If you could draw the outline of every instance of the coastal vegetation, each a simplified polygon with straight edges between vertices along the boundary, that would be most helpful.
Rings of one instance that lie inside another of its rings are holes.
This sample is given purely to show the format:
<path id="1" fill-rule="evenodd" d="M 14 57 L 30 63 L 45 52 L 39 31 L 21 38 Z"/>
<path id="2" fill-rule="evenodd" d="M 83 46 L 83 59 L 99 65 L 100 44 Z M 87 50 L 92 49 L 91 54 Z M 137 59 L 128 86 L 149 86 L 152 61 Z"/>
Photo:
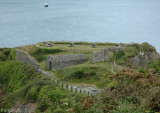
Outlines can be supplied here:
<path id="1" fill-rule="evenodd" d="M 117 64 L 123 66 L 124 68 L 118 71 L 114 70 L 114 73 L 112 70 L 113 57 L 113 53 L 110 53 L 110 59 L 108 62 L 90 63 L 89 61 L 84 63 L 73 66 L 57 71 L 52 71 L 45 68 L 45 60 L 47 56 L 52 55 L 61 55 L 68 54 L 83 53 L 89 58 L 93 51 L 97 51 L 110 46 L 115 46 L 115 44 L 107 43 L 101 44 L 100 42 L 96 49 L 91 47 L 91 43 L 83 42 L 79 42 L 75 43 L 75 47 L 69 47 L 69 42 L 49 42 L 55 45 L 52 47 L 45 47 L 42 43 L 38 43 L 39 47 L 32 45 L 14 48 L 1 48 L 0 51 L 0 108 L 7 109 L 14 108 L 19 102 L 19 106 L 30 103 L 36 105 L 35 112 L 40 113 L 40 112 L 57 113 L 67 113 L 71 112 L 76 113 L 139 113 L 153 113 L 160 112 L 160 59 L 155 61 L 150 61 L 145 68 L 141 67 L 137 69 L 127 68 L 127 60 L 139 54 L 140 51 L 145 52 L 147 51 L 156 52 L 153 46 L 149 45 L 148 43 L 136 44 L 123 44 L 124 50 L 117 52 L 115 60 Z M 103 91 L 96 95 L 90 95 L 74 93 L 61 88 L 56 84 L 51 79 L 41 75 L 32 68 L 22 63 L 15 60 L 15 49 L 20 49 L 27 52 L 39 62 L 41 68 L 51 73 L 55 76 L 61 81 L 72 84 L 82 84 L 95 85 Z"/>

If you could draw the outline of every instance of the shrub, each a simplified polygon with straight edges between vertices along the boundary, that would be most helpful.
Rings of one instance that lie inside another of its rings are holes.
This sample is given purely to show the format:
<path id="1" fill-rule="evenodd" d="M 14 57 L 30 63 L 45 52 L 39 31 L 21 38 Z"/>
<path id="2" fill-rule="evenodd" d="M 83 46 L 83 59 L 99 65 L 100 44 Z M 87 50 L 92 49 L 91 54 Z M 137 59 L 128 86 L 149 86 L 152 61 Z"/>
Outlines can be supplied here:
<path id="1" fill-rule="evenodd" d="M 129 47 L 125 48 L 125 55 L 128 57 L 132 57 L 138 54 L 139 52 L 136 48 L 131 46 L 132 47 Z"/>
<path id="2" fill-rule="evenodd" d="M 0 61 L 5 61 L 9 59 L 9 57 L 11 49 L 9 48 L 0 48 Z"/>
<path id="3" fill-rule="evenodd" d="M 81 79 L 83 77 L 87 77 L 91 76 L 96 75 L 96 71 L 94 70 L 94 66 L 92 69 L 92 66 L 89 70 L 89 68 L 81 68 L 73 72 L 70 77 L 74 78 L 75 77 L 79 79 Z"/>
<path id="4" fill-rule="evenodd" d="M 142 46 L 141 49 L 143 51 L 149 51 L 156 52 L 156 49 L 151 45 L 146 42 L 145 42 L 140 45 Z"/>
<path id="5" fill-rule="evenodd" d="M 143 68 L 142 67 L 138 68 L 138 70 L 139 72 L 144 74 L 145 76 L 146 74 L 146 70 Z"/>
<path id="6" fill-rule="evenodd" d="M 120 52 L 116 53 L 116 59 L 118 59 L 125 55 L 125 52 L 123 51 L 118 51 Z"/>
<path id="7" fill-rule="evenodd" d="M 52 104 L 50 100 L 51 99 L 46 98 L 48 97 L 43 97 L 41 101 L 39 102 L 38 107 L 38 111 L 43 112 L 45 111 L 52 106 Z"/>
<path id="8" fill-rule="evenodd" d="M 16 50 L 14 49 L 12 49 L 9 55 L 9 58 L 13 60 L 15 60 L 16 52 Z"/>
<path id="9" fill-rule="evenodd" d="M 51 91 L 48 95 L 49 99 L 50 98 L 52 103 L 58 102 L 59 103 L 61 99 L 65 98 L 66 96 L 66 94 L 61 90 L 57 88 L 56 89 L 56 90 Z"/>
<path id="10" fill-rule="evenodd" d="M 37 89 L 38 88 L 34 87 L 33 88 L 29 90 L 28 95 L 28 100 L 30 100 L 32 102 L 36 102 L 38 95 Z"/>

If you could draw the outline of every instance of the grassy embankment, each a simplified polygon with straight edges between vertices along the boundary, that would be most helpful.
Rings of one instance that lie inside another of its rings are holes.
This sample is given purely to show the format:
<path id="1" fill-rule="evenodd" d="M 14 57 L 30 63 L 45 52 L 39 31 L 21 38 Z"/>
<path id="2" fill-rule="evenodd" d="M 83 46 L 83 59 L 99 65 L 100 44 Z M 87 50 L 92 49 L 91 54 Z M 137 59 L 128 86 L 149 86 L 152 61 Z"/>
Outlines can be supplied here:
<path id="1" fill-rule="evenodd" d="M 50 71 L 51 74 L 53 73 L 62 81 L 74 84 L 93 84 L 97 86 L 98 87 L 103 87 L 108 86 L 106 85 L 110 83 L 110 81 L 109 77 L 113 75 L 112 70 L 111 64 L 113 61 L 113 54 L 111 54 L 111 59 L 109 62 L 97 63 L 89 63 L 89 60 L 85 63 L 69 67 L 65 69 L 63 69 L 59 71 L 53 72 L 55 71 Z M 75 42 L 75 47 L 69 47 L 70 42 L 48 42 L 55 45 L 51 47 L 46 47 L 42 44 L 44 43 L 40 43 L 36 44 L 41 46 L 39 47 L 33 46 L 33 45 L 21 47 L 21 49 L 29 53 L 38 61 L 41 67 L 45 70 L 49 71 L 45 67 L 45 60 L 47 56 L 52 55 L 57 55 L 74 54 L 83 53 L 90 59 L 91 56 L 93 51 L 99 51 L 105 48 L 114 46 L 117 44 L 113 43 L 97 43 L 98 46 L 96 48 L 92 48 L 92 43 L 84 42 Z M 116 55 L 116 64 L 125 66 L 128 59 L 129 58 L 133 57 L 138 54 L 139 54 L 140 51 L 155 51 L 154 47 L 146 43 L 142 43 L 144 44 L 134 44 L 130 45 L 122 44 L 122 47 L 126 48 L 122 51 L 119 51 Z M 113 70 L 116 72 L 117 72 L 115 69 Z"/>
<path id="2" fill-rule="evenodd" d="M 74 84 L 93 84 L 99 87 L 104 87 L 111 81 L 107 78 L 113 74 L 111 70 L 111 62 L 97 63 L 92 63 L 94 64 L 88 63 L 91 61 L 87 60 L 89 61 L 85 63 L 69 67 L 65 69 L 63 69 L 59 71 L 54 72 L 52 71 L 49 73 L 54 73 L 59 79 L 65 82 L 71 83 Z M 73 54 L 84 53 L 88 58 L 89 60 L 92 53 L 94 51 L 99 51 L 103 49 L 109 47 L 117 45 L 114 43 L 97 43 L 98 46 L 96 48 L 92 48 L 92 43 L 84 42 L 75 42 L 75 47 L 69 47 L 70 42 L 49 42 L 55 45 L 52 47 L 45 47 L 42 42 L 37 44 L 41 46 L 40 47 L 30 46 L 25 46 L 21 48 L 22 50 L 26 51 L 36 59 L 39 63 L 42 68 L 48 71 L 50 70 L 45 69 L 45 60 L 47 56 L 52 55 L 58 55 Z"/>
<path id="3" fill-rule="evenodd" d="M 39 75 L 35 70 L 28 66 L 14 60 L 15 56 L 15 52 L 13 48 L 12 52 L 11 49 L 1 49 L 0 54 L 6 54 L 6 55 L 2 55 L 3 57 L 0 62 L 0 88 L 1 92 L 0 93 L 0 108 L 5 109 L 9 109 L 14 106 L 16 102 L 20 102 L 20 104 L 31 103 L 35 103 L 37 106 L 36 112 L 55 112 L 53 113 L 66 112 L 75 111 L 77 110 L 76 106 L 79 100 L 83 97 L 79 94 L 77 94 L 77 95 L 59 88 L 59 87 L 55 85 L 52 81 L 48 79 L 44 76 Z M 6 53 L 8 50 L 7 54 Z"/>

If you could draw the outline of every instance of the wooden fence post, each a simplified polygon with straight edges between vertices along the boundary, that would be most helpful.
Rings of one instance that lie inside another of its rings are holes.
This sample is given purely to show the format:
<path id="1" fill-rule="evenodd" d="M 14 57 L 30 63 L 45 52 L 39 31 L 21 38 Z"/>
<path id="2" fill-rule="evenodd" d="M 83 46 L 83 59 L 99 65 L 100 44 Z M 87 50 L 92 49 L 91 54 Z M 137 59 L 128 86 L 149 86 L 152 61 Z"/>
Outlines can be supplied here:
<path id="1" fill-rule="evenodd" d="M 62 84 L 62 89 L 63 87 L 63 82 Z"/>
<path id="2" fill-rule="evenodd" d="M 88 94 L 89 96 L 89 92 L 88 90 Z"/>
<path id="3" fill-rule="evenodd" d="M 71 87 L 71 93 L 73 90 L 72 85 Z"/>
<path id="4" fill-rule="evenodd" d="M 75 91 L 77 94 L 77 87 Z"/>
<path id="5" fill-rule="evenodd" d="M 68 89 L 68 84 L 66 84 L 66 88 Z"/>
<path id="6" fill-rule="evenodd" d="M 81 90 L 80 88 L 80 92 L 81 94 Z"/>
<path id="7" fill-rule="evenodd" d="M 84 91 L 84 95 L 86 93 L 85 89 Z"/>

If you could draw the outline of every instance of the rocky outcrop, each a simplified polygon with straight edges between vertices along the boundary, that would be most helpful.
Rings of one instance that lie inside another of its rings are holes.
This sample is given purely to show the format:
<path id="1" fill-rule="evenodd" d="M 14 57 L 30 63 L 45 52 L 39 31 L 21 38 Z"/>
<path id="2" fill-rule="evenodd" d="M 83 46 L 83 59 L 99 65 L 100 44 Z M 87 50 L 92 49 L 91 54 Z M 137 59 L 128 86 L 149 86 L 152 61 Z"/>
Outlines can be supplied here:
<path id="1" fill-rule="evenodd" d="M 22 104 L 18 101 L 17 101 L 15 105 L 13 105 L 15 106 L 8 110 L 10 111 L 7 112 L 16 113 L 35 113 L 35 111 L 37 107 L 38 106 L 34 103 Z"/>
<path id="2" fill-rule="evenodd" d="M 129 66 L 136 69 L 140 67 L 141 67 L 145 68 L 148 62 L 154 60 L 158 60 L 159 58 L 159 54 L 155 52 L 151 51 L 147 51 L 145 52 L 141 52 L 137 55 L 134 57 L 129 58 L 127 64 L 127 65 L 131 65 Z"/>
<path id="3" fill-rule="evenodd" d="M 123 50 L 123 48 L 121 47 L 113 47 L 109 48 L 106 48 L 100 51 L 93 52 L 91 58 L 90 57 L 90 62 L 93 63 L 100 62 L 109 61 L 109 57 L 110 53 L 111 52 L 115 53 L 121 50 Z"/>
<path id="4" fill-rule="evenodd" d="M 70 66 L 82 63 L 86 61 L 87 61 L 87 59 L 85 55 L 83 54 L 68 54 L 70 55 L 65 55 L 53 56 L 49 56 L 46 60 L 46 67 L 51 70 L 55 70 L 54 71 L 62 69 Z"/>

